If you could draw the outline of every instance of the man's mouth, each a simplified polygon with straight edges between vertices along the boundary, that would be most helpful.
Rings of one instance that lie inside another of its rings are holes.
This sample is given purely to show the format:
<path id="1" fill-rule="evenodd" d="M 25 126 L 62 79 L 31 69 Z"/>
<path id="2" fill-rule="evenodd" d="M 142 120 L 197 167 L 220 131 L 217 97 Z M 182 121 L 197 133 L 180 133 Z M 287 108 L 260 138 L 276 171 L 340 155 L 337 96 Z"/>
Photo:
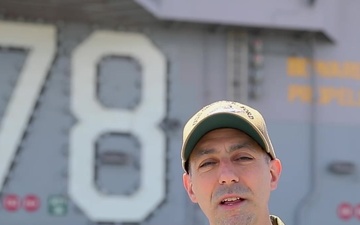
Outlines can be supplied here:
<path id="1" fill-rule="evenodd" d="M 229 197 L 231 198 L 226 198 L 221 201 L 220 204 L 223 205 L 233 205 L 241 202 L 245 199 L 243 199 L 239 197 Z"/>

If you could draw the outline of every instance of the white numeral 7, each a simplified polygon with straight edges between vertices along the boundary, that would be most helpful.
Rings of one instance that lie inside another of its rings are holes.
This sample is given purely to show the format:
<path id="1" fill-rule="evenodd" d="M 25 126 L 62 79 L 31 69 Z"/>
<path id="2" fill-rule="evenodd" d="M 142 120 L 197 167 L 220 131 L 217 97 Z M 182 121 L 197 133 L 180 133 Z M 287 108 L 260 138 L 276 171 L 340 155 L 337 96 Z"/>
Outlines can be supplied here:
<path id="1" fill-rule="evenodd" d="M 28 56 L 24 64 L 13 92 L 7 106 L 3 117 L 0 123 L 0 192 L 2 191 L 4 183 L 16 153 L 18 146 L 25 131 L 42 87 L 50 68 L 55 55 L 56 47 L 56 31 L 54 26 L 46 25 L 37 25 L 8 22 L 0 22 L 0 47 L 9 47 L 29 50 Z"/>

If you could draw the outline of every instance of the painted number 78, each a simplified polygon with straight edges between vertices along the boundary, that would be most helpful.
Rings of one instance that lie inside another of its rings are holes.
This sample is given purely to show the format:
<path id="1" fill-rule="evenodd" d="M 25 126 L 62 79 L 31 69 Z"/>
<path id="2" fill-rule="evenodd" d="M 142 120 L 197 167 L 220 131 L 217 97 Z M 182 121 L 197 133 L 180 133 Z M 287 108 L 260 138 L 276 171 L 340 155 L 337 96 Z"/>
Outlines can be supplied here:
<path id="1" fill-rule="evenodd" d="M 164 55 L 142 34 L 105 31 L 96 31 L 75 48 L 71 56 L 71 111 L 78 120 L 71 130 L 69 142 L 69 184 L 68 189 L 70 197 L 84 212 L 93 221 L 123 222 L 121 221 L 137 222 L 141 221 L 152 212 L 163 199 L 165 195 L 165 137 L 158 125 L 165 115 L 166 103 L 166 65 Z M 39 25 L 20 23 L 0 22 L 0 47 L 18 48 L 29 50 L 29 53 L 0 123 L 0 193 L 16 152 L 28 123 L 46 77 L 49 71 L 56 52 L 56 27 L 49 25 Z M 137 192 L 130 196 L 109 196 L 99 191 L 94 184 L 94 144 L 99 136 L 108 132 L 130 133 L 138 138 L 141 143 L 141 185 Z M 96 99 L 96 66 L 102 58 L 109 55 L 126 56 L 138 61 L 142 68 L 142 92 L 141 101 L 133 110 L 111 109 L 106 108 Z M 161 182 L 153 182 L 154 179 Z"/>

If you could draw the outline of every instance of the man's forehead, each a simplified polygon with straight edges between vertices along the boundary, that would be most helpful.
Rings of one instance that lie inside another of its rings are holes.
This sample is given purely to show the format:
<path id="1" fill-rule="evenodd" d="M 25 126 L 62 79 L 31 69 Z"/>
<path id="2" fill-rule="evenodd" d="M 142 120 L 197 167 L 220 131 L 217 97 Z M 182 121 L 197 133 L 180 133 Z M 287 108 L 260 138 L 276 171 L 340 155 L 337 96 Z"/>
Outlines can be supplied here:
<path id="1" fill-rule="evenodd" d="M 192 159 L 201 157 L 205 155 L 209 155 L 224 154 L 222 153 L 228 154 L 232 154 L 233 152 L 240 151 L 252 153 L 260 153 L 260 155 L 263 151 L 259 145 L 254 141 L 251 139 L 249 140 L 245 140 L 227 143 L 227 144 L 211 145 L 207 144 L 196 146 L 190 156 L 190 160 Z"/>
<path id="2" fill-rule="evenodd" d="M 214 154 L 221 153 L 222 150 L 227 153 L 230 153 L 236 151 L 236 150 L 247 149 L 251 151 L 255 150 L 255 146 L 253 142 L 245 141 L 243 142 L 238 142 L 232 143 L 228 145 L 224 145 L 223 148 L 218 148 L 211 146 L 209 147 L 205 146 L 201 146 L 197 147 L 194 149 L 192 154 L 195 155 L 199 155 Z"/>

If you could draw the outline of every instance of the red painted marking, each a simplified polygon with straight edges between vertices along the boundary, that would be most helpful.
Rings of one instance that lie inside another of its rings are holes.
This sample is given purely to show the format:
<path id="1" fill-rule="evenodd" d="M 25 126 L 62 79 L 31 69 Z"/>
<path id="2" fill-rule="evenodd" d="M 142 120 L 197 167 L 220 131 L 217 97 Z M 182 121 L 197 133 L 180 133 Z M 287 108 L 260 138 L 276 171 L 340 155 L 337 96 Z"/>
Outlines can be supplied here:
<path id="1" fill-rule="evenodd" d="M 358 205 L 354 207 L 354 214 L 357 219 L 360 220 L 360 204 L 358 204 Z"/>
<path id="2" fill-rule="evenodd" d="M 354 214 L 354 210 L 351 204 L 349 203 L 343 202 L 345 203 L 342 203 L 338 206 L 337 211 L 338 217 L 343 220 L 347 220 L 351 219 L 351 218 Z"/>
<path id="3" fill-rule="evenodd" d="M 14 212 L 18 210 L 20 207 L 20 200 L 18 196 L 14 194 L 8 194 L 10 195 L 6 195 L 3 200 L 3 206 L 6 210 L 10 212 Z"/>
<path id="4" fill-rule="evenodd" d="M 29 212 L 33 212 L 39 209 L 40 205 L 40 201 L 38 197 L 34 195 L 28 195 L 24 198 L 23 202 L 23 206 L 25 210 Z"/>

